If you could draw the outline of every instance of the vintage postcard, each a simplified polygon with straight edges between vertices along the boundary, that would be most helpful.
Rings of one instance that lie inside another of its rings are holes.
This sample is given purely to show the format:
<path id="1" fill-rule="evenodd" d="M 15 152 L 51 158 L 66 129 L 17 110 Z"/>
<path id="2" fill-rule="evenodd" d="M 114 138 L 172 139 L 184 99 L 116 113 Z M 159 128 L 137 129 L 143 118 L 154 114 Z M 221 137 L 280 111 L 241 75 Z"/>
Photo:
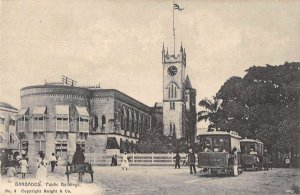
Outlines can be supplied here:
<path id="1" fill-rule="evenodd" d="M 300 1 L 266 0 L 259 1 L 155 0 L 1 0 L 0 107 L 0 194 L 22 195 L 71 194 L 97 195 L 103 194 L 300 194 Z"/>

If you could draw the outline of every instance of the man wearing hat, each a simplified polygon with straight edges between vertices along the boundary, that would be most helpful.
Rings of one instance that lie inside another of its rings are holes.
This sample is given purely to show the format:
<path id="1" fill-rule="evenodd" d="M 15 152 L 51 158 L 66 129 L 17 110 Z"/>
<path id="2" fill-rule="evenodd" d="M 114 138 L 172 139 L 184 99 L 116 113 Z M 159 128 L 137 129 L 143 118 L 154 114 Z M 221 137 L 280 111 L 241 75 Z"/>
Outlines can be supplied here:
<path id="1" fill-rule="evenodd" d="M 195 160 L 195 154 L 194 154 L 192 149 L 189 149 L 188 159 L 187 163 L 190 167 L 190 174 L 192 174 L 194 170 L 194 174 L 196 174 L 195 162 L 196 158 Z"/>

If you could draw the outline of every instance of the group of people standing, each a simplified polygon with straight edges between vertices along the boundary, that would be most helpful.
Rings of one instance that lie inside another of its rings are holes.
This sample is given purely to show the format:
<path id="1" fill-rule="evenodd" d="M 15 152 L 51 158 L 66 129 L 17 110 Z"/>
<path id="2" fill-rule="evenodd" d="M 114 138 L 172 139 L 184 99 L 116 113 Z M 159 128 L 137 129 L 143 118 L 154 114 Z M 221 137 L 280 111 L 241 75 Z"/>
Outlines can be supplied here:
<path id="1" fill-rule="evenodd" d="M 7 170 L 7 176 L 10 178 L 15 177 L 17 173 L 17 167 L 20 167 L 20 172 L 22 176 L 22 178 L 25 178 L 27 172 L 29 167 L 28 164 L 28 159 L 26 157 L 26 152 L 24 151 L 22 151 L 22 156 L 19 152 L 15 152 L 13 155 L 9 155 L 9 162 L 8 164 L 9 166 Z"/>
<path id="2" fill-rule="evenodd" d="M 186 160 L 183 161 L 184 166 L 185 165 L 189 165 L 190 169 L 190 173 L 191 175 L 194 171 L 194 174 L 196 174 L 196 166 L 195 168 L 196 159 L 195 155 L 192 149 L 189 149 L 189 152 L 187 156 L 186 155 Z M 173 159 L 175 159 L 175 169 L 180 169 L 180 162 L 181 158 L 178 152 L 177 152 L 174 158 L 173 156 Z"/>
<path id="3" fill-rule="evenodd" d="M 9 166 L 7 170 L 7 175 L 10 179 L 12 182 L 12 178 L 16 176 L 18 172 L 17 173 L 17 168 L 19 168 L 19 173 L 21 173 L 22 178 L 25 178 L 29 171 L 29 162 L 28 164 L 29 159 L 28 159 L 25 151 L 22 151 L 22 155 L 18 154 L 14 159 L 10 161 Z M 36 162 L 36 175 L 35 177 L 39 179 L 46 178 L 47 176 L 47 171 L 48 161 L 45 157 L 45 153 L 43 151 L 39 151 L 38 155 L 39 155 Z M 55 172 L 54 171 L 55 166 L 57 166 L 58 156 L 53 153 L 52 152 L 52 156 L 50 158 L 51 172 Z"/>
<path id="4" fill-rule="evenodd" d="M 121 163 L 121 169 L 124 170 L 128 170 L 129 166 L 129 160 L 130 158 L 128 157 L 126 152 L 124 152 Z M 111 162 L 111 166 L 117 166 L 117 155 L 113 155 L 112 158 Z"/>

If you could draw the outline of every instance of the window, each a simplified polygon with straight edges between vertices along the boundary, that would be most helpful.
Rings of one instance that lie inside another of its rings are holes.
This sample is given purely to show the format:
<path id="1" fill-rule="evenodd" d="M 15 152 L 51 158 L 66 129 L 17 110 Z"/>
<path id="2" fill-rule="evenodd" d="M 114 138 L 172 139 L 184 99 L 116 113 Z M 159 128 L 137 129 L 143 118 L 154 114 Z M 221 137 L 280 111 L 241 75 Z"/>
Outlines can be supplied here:
<path id="1" fill-rule="evenodd" d="M 176 131 L 175 124 L 173 124 L 173 133 L 174 135 Z"/>
<path id="2" fill-rule="evenodd" d="M 9 123 L 10 126 L 15 126 L 16 124 L 15 120 L 10 120 Z"/>
<path id="3" fill-rule="evenodd" d="M 45 130 L 45 121 L 43 116 L 39 117 L 35 117 L 33 118 L 32 127 L 33 130 Z"/>
<path id="4" fill-rule="evenodd" d="M 177 98 L 177 88 L 178 88 L 176 84 L 175 83 L 171 83 L 168 88 L 168 97 L 171 98 Z"/>
<path id="5" fill-rule="evenodd" d="M 220 135 L 209 135 L 205 136 L 201 136 L 200 138 L 200 142 L 202 146 L 202 150 L 205 150 L 203 149 L 207 148 L 212 151 L 217 148 L 220 151 L 224 151 L 224 150 L 228 152 L 230 151 L 230 138 L 226 136 L 225 137 Z"/>
<path id="6" fill-rule="evenodd" d="M 9 139 L 9 143 L 14 143 L 14 138 L 12 134 L 10 134 Z"/>
<path id="7" fill-rule="evenodd" d="M 18 124 L 17 122 L 18 126 L 18 130 L 21 131 L 19 130 L 24 131 L 26 130 L 27 119 L 28 120 L 25 115 L 23 116 L 22 117 L 18 119 Z"/>
<path id="8" fill-rule="evenodd" d="M 85 151 L 85 141 L 77 141 L 76 144 L 76 148 L 79 147 L 83 150 L 84 153 Z"/>
<path id="9" fill-rule="evenodd" d="M 98 126 L 98 117 L 96 116 L 94 116 L 93 124 L 94 130 L 95 132 L 97 130 Z"/>
<path id="10" fill-rule="evenodd" d="M 88 132 L 89 130 L 89 120 L 86 118 L 79 117 L 79 131 L 82 132 Z"/>
<path id="11" fill-rule="evenodd" d="M 171 123 L 170 124 L 170 132 L 169 136 L 174 136 L 175 135 L 175 131 L 176 129 L 175 124 Z"/>
<path id="12" fill-rule="evenodd" d="M 56 120 L 56 130 L 59 131 L 68 131 L 69 129 L 69 118 L 67 117 L 57 117 Z"/>
<path id="13" fill-rule="evenodd" d="M 35 151 L 37 155 L 39 153 L 37 152 L 44 151 L 42 152 L 46 153 L 46 141 L 35 141 Z"/>
<path id="14" fill-rule="evenodd" d="M 6 120 L 4 118 L 0 117 L 0 124 L 4 124 L 4 120 Z"/>
<path id="15" fill-rule="evenodd" d="M 28 141 L 21 141 L 21 150 L 24 150 L 27 154 L 28 150 Z"/>
<path id="16" fill-rule="evenodd" d="M 106 119 L 104 115 L 102 117 L 102 127 L 105 127 L 106 125 Z"/>
<path id="17" fill-rule="evenodd" d="M 121 120 L 121 130 L 125 130 L 126 128 L 127 115 L 126 112 L 125 107 L 122 107 Z"/>
<path id="18" fill-rule="evenodd" d="M 170 108 L 171 110 L 175 110 L 175 102 L 170 102 Z"/>
<path id="19" fill-rule="evenodd" d="M 129 115 L 128 120 L 128 129 L 126 130 L 131 131 L 132 129 L 132 112 L 129 108 L 128 113 L 128 117 Z"/>
<path id="20" fill-rule="evenodd" d="M 67 141 L 57 141 L 55 145 L 55 153 L 58 154 L 59 157 L 66 158 L 67 156 L 67 150 L 68 144 L 67 146 Z"/>

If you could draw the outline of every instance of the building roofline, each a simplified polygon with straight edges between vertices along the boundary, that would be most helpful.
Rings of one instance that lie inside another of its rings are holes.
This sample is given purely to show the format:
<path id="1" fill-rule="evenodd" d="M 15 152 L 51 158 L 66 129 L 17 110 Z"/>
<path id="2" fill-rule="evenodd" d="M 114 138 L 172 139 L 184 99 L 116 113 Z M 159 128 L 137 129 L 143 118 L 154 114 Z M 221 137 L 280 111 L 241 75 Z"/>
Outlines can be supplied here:
<path id="1" fill-rule="evenodd" d="M 141 108 L 148 111 L 146 112 L 150 112 L 150 106 L 149 106 L 122 92 L 116 89 L 110 89 L 94 88 L 92 89 L 78 86 L 74 86 L 58 85 L 45 84 L 43 85 L 38 85 L 23 87 L 20 91 L 37 88 L 58 88 L 77 89 L 83 89 L 88 91 L 92 94 L 96 92 L 113 92 L 116 99 L 126 102 L 125 100 L 123 97 L 127 98 L 136 103 L 139 104 L 140 107 L 143 107 Z M 129 102 L 127 102 L 127 103 L 131 103 Z M 91 98 L 93 97 L 92 95 Z M 134 106 L 136 105 L 131 105 Z"/>
<path id="2" fill-rule="evenodd" d="M 126 94 L 116 89 L 93 89 L 90 91 L 95 92 L 100 91 L 111 92 L 115 92 L 113 93 L 118 94 L 126 97 L 127 98 L 128 98 L 136 102 L 147 109 L 149 109 L 150 112 L 150 106 L 147 105 Z M 124 99 L 120 96 L 115 96 L 115 98 L 119 100 L 124 101 Z"/>

